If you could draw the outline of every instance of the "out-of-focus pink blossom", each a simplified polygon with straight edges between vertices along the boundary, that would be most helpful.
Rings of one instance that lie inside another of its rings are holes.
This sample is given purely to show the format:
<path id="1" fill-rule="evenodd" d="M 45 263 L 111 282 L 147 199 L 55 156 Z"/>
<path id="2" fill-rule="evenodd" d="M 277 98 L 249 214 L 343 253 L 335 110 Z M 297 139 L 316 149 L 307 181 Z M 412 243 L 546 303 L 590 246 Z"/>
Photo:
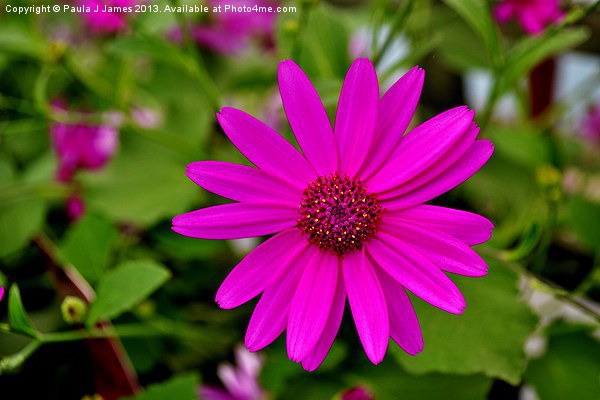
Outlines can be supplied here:
<path id="1" fill-rule="evenodd" d="M 600 142 L 600 101 L 596 105 L 590 108 L 588 113 L 584 119 L 582 123 L 581 130 L 583 136 L 591 141 Z"/>
<path id="2" fill-rule="evenodd" d="M 267 97 L 262 112 L 264 116 L 264 121 L 268 126 L 277 131 L 281 131 L 283 129 L 285 120 L 281 107 L 281 103 L 278 92 L 275 91 Z"/>
<path id="3" fill-rule="evenodd" d="M 0 286 L 0 301 L 1 301 L 4 295 L 5 290 L 4 287 Z"/>
<path id="4" fill-rule="evenodd" d="M 77 220 L 83 216 L 85 212 L 85 204 L 82 199 L 78 193 L 74 193 L 66 202 L 66 209 L 68 217 L 73 221 Z"/>
<path id="5" fill-rule="evenodd" d="M 157 128 L 161 125 L 162 121 L 161 115 L 156 111 L 151 109 L 145 108 L 134 108 L 131 113 L 132 118 L 136 125 L 142 128 L 149 129 Z"/>
<path id="6" fill-rule="evenodd" d="M 203 385 L 200 389 L 200 398 L 204 400 L 260 400 L 265 398 L 265 393 L 259 384 L 258 379 L 263 363 L 262 357 L 257 354 L 250 352 L 240 345 L 235 351 L 235 355 L 237 367 L 229 364 L 223 364 L 218 367 L 217 373 L 224 385 L 225 389 L 216 388 L 211 386 Z"/>
<path id="7" fill-rule="evenodd" d="M 72 124 L 59 122 L 53 123 L 50 128 L 50 135 L 53 148 L 58 158 L 58 166 L 56 172 L 56 179 L 62 183 L 72 182 L 75 174 L 79 169 L 96 170 L 103 168 L 116 151 L 118 142 L 118 129 L 113 117 L 110 122 L 97 125 L 85 123 L 76 123 Z M 74 193 L 67 202 L 66 206 L 69 217 L 74 220 L 82 216 L 85 208 L 84 204 L 78 193 Z M 60 102 L 53 102 L 53 109 L 56 113 L 67 111 L 67 106 Z"/>
<path id="8" fill-rule="evenodd" d="M 86 25 L 92 33 L 99 34 L 109 34 L 123 32 L 127 27 L 127 22 L 128 16 L 135 5 L 142 3 L 142 1 L 130 0 L 77 0 L 77 5 L 79 8 L 84 7 L 80 13 Z"/>
<path id="9" fill-rule="evenodd" d="M 69 182 L 78 169 L 98 170 L 103 167 L 116 151 L 118 139 L 118 130 L 116 126 L 108 124 L 98 125 L 57 123 L 52 124 L 50 131 L 53 148 L 59 159 L 59 163 L 56 175 L 57 179 L 62 182 Z M 56 102 L 52 105 L 55 111 L 65 111 L 66 107 L 60 103 Z"/>
<path id="10" fill-rule="evenodd" d="M 345 391 L 340 395 L 340 400 L 374 400 L 373 394 L 365 388 L 361 386 L 356 387 L 352 388 Z"/>
<path id="11" fill-rule="evenodd" d="M 211 20 L 206 24 L 192 26 L 190 31 L 193 40 L 200 46 L 225 54 L 236 54 L 246 49 L 254 39 L 265 44 L 265 47 L 272 47 L 273 33 L 277 14 L 273 12 L 263 12 L 250 10 L 255 6 L 276 8 L 277 1 L 256 0 L 252 2 L 245 0 L 209 0 L 208 4 L 211 10 L 215 7 L 220 7 L 221 12 L 211 12 Z M 182 30 L 177 28 L 170 33 L 170 37 L 176 41 L 182 41 Z M 243 12 L 224 11 L 226 5 L 239 9 L 245 6 L 249 11 Z"/>
<path id="12" fill-rule="evenodd" d="M 502 0 L 493 10 L 495 19 L 500 23 L 504 23 L 512 19 L 518 19 L 521 26 L 529 35 L 536 35 L 542 32 L 546 26 L 559 21 L 563 18 L 564 14 L 560 8 L 558 0 Z"/>

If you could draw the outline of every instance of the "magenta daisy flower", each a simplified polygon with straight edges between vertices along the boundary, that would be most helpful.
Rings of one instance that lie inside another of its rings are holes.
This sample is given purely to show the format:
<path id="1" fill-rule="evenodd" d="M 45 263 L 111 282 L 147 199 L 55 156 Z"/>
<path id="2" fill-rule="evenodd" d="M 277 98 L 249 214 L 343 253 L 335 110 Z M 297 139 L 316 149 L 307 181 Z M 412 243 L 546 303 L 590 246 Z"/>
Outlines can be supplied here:
<path id="1" fill-rule="evenodd" d="M 173 230 L 186 236 L 209 239 L 231 239 L 275 234 L 248 254 L 231 272 L 218 290 L 216 300 L 223 309 L 235 308 L 262 293 L 250 321 L 245 340 L 246 345 L 252 352 L 264 348 L 286 330 L 288 356 L 308 370 L 315 370 L 325 358 L 339 329 L 347 298 L 361 342 L 369 359 L 376 364 L 383 360 L 390 337 L 409 354 L 415 355 L 424 348 L 419 324 L 406 290 L 448 312 L 458 314 L 465 309 L 465 301 L 458 288 L 444 272 L 483 277 L 487 270 L 486 263 L 469 247 L 489 240 L 493 226 L 487 219 L 473 213 L 423 204 L 462 183 L 478 170 L 492 156 L 492 142 L 476 139 L 479 130 L 473 121 L 474 113 L 465 107 L 451 109 L 423 123 L 404 135 L 417 105 L 424 79 L 424 71 L 415 67 L 400 79 L 380 98 L 376 73 L 369 59 L 358 59 L 352 65 L 343 84 L 333 130 L 319 96 L 302 70 L 291 60 L 281 61 L 278 73 L 280 91 L 285 111 L 302 153 L 264 123 L 237 109 L 225 108 L 216 116 L 228 137 L 257 168 L 216 161 L 195 162 L 188 166 L 187 175 L 204 189 L 236 201 L 179 215 L 173 219 Z"/>

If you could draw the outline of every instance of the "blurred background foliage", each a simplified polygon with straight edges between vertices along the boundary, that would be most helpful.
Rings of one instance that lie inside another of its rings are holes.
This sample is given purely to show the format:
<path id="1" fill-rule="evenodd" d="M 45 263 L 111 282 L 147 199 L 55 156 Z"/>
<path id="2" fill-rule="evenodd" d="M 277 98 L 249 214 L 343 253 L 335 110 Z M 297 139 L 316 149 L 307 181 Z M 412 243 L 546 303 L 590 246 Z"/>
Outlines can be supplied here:
<path id="1" fill-rule="evenodd" d="M 581 124 L 593 102 L 600 102 L 600 17 L 598 2 L 563 1 L 566 19 L 536 36 L 526 36 L 516 24 L 498 26 L 491 14 L 493 1 L 477 0 L 364 1 L 354 0 L 283 2 L 297 11 L 278 14 L 271 37 L 254 40 L 240 52 L 220 52 L 172 36 L 178 28 L 185 38 L 191 26 L 211 23 L 207 13 L 129 13 L 126 30 L 107 34 L 93 34 L 77 13 L 18 14 L 6 12 L 6 6 L 41 5 L 43 1 L 1 0 L 0 21 L 0 285 L 8 289 L 0 306 L 0 391 L 2 398 L 80 399 L 99 392 L 107 399 L 139 393 L 137 399 L 193 399 L 201 382 L 218 386 L 217 365 L 233 359 L 233 347 L 242 340 L 254 302 L 234 310 L 220 310 L 212 299 L 227 273 L 257 241 L 199 241 L 171 232 L 170 219 L 177 214 L 224 201 L 192 184 L 185 175 L 185 165 L 195 160 L 214 159 L 247 163 L 217 126 L 215 114 L 222 105 L 238 107 L 274 125 L 285 137 L 292 137 L 279 102 L 276 83 L 277 61 L 293 57 L 312 80 L 333 118 L 343 77 L 355 56 L 368 56 L 375 62 L 383 89 L 416 63 L 424 67 L 427 73 L 423 95 L 412 126 L 450 107 L 465 104 L 475 109 L 482 136 L 493 139 L 496 150 L 489 163 L 465 184 L 436 200 L 436 204 L 480 212 L 497 225 L 492 240 L 476 249 L 490 264 L 489 276 L 478 279 L 454 278 L 469 304 L 463 316 L 451 316 L 412 297 L 424 332 L 425 350 L 415 358 L 404 354 L 394 343 L 382 365 L 371 366 L 362 351 L 348 314 L 330 354 L 320 369 L 311 374 L 287 359 L 283 337 L 264 350 L 260 385 L 275 399 L 331 399 L 360 384 L 378 399 L 597 399 L 600 392 L 600 135 L 582 135 Z M 112 124 L 119 129 L 119 149 L 101 170 L 80 170 L 69 183 L 55 180 L 58 163 L 49 134 L 54 124 Z M 71 219 L 64 204 L 77 193 L 86 208 L 82 218 Z M 537 72 L 552 97 L 540 96 L 533 81 Z M 66 295 L 89 302 L 85 316 Z M 68 103 L 71 111 L 60 114 L 52 105 L 57 99 Z M 173 2 L 148 0 L 162 9 Z M 539 66 L 553 62 L 552 74 Z M 581 74 L 584 60 L 592 73 Z"/>

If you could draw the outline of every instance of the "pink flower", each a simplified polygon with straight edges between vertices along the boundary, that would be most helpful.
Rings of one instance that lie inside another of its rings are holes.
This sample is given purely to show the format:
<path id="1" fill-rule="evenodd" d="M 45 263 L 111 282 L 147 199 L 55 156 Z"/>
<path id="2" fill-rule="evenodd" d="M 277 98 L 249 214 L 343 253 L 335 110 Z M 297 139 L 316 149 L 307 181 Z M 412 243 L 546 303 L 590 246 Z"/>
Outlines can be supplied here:
<path id="1" fill-rule="evenodd" d="M 225 386 L 226 390 L 203 385 L 200 390 L 200 398 L 204 400 L 259 400 L 265 398 L 265 393 L 260 386 L 258 382 L 258 378 L 263 362 L 262 357 L 251 353 L 241 346 L 236 348 L 235 352 L 235 356 L 238 367 L 227 364 L 223 364 L 218 367 L 217 374 Z"/>
<path id="2" fill-rule="evenodd" d="M 118 129 L 112 124 L 93 125 L 83 124 L 71 124 L 54 122 L 51 126 L 50 131 L 53 147 L 59 159 L 59 164 L 57 172 L 57 179 L 62 182 L 67 182 L 71 180 L 75 172 L 79 169 L 97 170 L 103 167 L 116 151 L 118 138 Z M 66 110 L 66 106 L 56 101 L 53 105 L 53 109 L 58 112 Z"/>
<path id="3" fill-rule="evenodd" d="M 94 33 L 99 34 L 109 34 L 123 32 L 127 27 L 127 15 L 131 12 L 127 11 L 118 11 L 124 8 L 127 9 L 137 4 L 142 4 L 142 1 L 130 0 L 77 0 L 77 7 L 89 7 L 90 10 L 84 9 L 85 11 L 80 13 L 87 27 Z"/>
<path id="4" fill-rule="evenodd" d="M 596 105 L 590 108 L 588 113 L 583 120 L 581 128 L 583 136 L 591 141 L 595 141 L 600 142 L 600 101 Z"/>
<path id="5" fill-rule="evenodd" d="M 550 24 L 560 21 L 564 15 L 559 6 L 559 0 L 502 0 L 493 10 L 495 19 L 500 23 L 504 23 L 511 19 L 516 18 L 518 19 L 523 29 L 530 35 L 536 35 L 542 32 L 544 28 Z"/>
<path id="6" fill-rule="evenodd" d="M 4 287 L 0 286 L 0 301 L 1 301 L 4 295 L 5 291 Z"/>
<path id="7" fill-rule="evenodd" d="M 356 387 L 345 391 L 341 394 L 340 400 L 374 400 L 374 395 L 365 388 L 361 386 Z"/>
<path id="8" fill-rule="evenodd" d="M 221 7 L 221 12 L 211 12 L 211 21 L 206 25 L 196 25 L 191 27 L 191 36 L 198 45 L 225 54 L 236 54 L 246 49 L 253 39 L 260 39 L 268 48 L 273 44 L 273 32 L 277 15 L 276 13 L 252 11 L 242 12 L 225 11 L 225 6 L 230 5 L 237 8 L 246 6 L 249 10 L 254 6 L 275 8 L 277 3 L 273 1 L 260 0 L 252 2 L 245 0 L 209 0 L 208 5 L 211 10 L 215 7 Z M 169 34 L 173 40 L 182 41 L 182 30 L 178 28 Z"/>
<path id="9" fill-rule="evenodd" d="M 55 121 L 50 128 L 50 134 L 53 147 L 58 157 L 58 167 L 56 173 L 56 179 L 61 182 L 71 182 L 78 169 L 97 170 L 103 168 L 116 151 L 118 140 L 118 130 L 115 124 L 108 123 L 100 125 L 90 125 L 82 123 L 76 124 L 59 123 Z M 67 210 L 70 217 L 75 220 L 83 214 L 85 207 L 78 193 L 74 193 L 72 197 L 67 201 Z M 53 108 L 55 112 L 66 111 L 66 106 L 59 102 L 53 102 Z"/>
<path id="10" fill-rule="evenodd" d="M 423 345 L 419 324 L 406 290 L 450 313 L 460 314 L 466 306 L 463 295 L 443 271 L 469 276 L 484 276 L 488 265 L 469 247 L 489 240 L 493 226 L 487 219 L 473 213 L 423 204 L 462 183 L 483 166 L 493 152 L 492 142 L 476 139 L 479 129 L 473 121 L 474 113 L 465 107 L 451 109 L 423 123 L 403 137 L 417 105 L 424 79 L 424 71 L 416 67 L 403 76 L 380 99 L 377 76 L 369 59 L 358 59 L 352 65 L 342 86 L 334 130 L 314 88 L 302 70 L 291 60 L 281 62 L 278 70 L 279 86 L 285 112 L 303 154 L 265 124 L 240 110 L 224 107 L 217 117 L 229 139 L 257 168 L 215 161 L 203 161 L 190 164 L 186 172 L 193 181 L 208 190 L 236 201 L 179 215 L 173 219 L 173 230 L 186 236 L 209 239 L 230 239 L 275 234 L 245 257 L 232 271 L 218 290 L 216 300 L 223 309 L 235 308 L 262 293 L 249 324 L 245 340 L 248 349 L 256 351 L 268 345 L 287 328 L 287 355 L 308 370 L 315 370 L 326 356 L 339 329 L 347 296 L 361 342 L 369 359 L 376 364 L 384 358 L 389 336 L 411 355 L 421 352 Z"/>

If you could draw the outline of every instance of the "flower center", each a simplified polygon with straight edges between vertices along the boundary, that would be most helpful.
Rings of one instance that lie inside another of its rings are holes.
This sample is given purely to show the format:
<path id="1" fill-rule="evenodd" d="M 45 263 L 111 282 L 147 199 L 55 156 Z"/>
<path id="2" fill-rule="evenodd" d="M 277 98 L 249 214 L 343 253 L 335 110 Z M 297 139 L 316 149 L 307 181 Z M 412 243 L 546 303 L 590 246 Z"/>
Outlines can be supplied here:
<path id="1" fill-rule="evenodd" d="M 310 183 L 304 191 L 299 211 L 301 217 L 298 221 L 298 227 L 304 234 L 308 235 L 308 241 L 318 246 L 323 250 L 330 250 L 339 256 L 352 251 L 361 249 L 364 242 L 371 238 L 377 233 L 383 209 L 374 195 L 367 192 L 360 179 L 334 174 L 332 175 L 318 177 L 316 181 Z"/>

